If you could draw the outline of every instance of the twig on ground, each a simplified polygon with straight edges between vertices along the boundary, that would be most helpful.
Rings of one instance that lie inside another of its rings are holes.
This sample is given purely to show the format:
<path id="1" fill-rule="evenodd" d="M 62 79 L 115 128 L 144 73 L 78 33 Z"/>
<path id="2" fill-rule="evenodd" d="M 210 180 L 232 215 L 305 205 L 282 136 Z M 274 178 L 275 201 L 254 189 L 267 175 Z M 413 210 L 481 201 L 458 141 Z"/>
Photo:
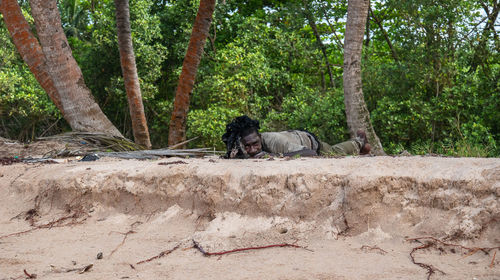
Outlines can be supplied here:
<path id="1" fill-rule="evenodd" d="M 0 235 L 0 239 L 6 238 L 12 236 L 16 236 L 34 231 L 39 229 L 43 229 L 48 228 L 48 229 L 56 227 L 61 227 L 80 224 L 84 222 L 87 219 L 88 215 L 86 215 L 83 219 L 79 220 L 76 220 L 81 216 L 81 212 L 76 212 L 72 214 L 67 216 L 62 217 L 54 221 L 44 224 L 36 226 L 33 225 L 33 227 L 27 230 L 13 233 L 1 236 Z M 65 221 L 70 219 L 72 219 L 72 221 L 66 223 L 62 223 Z"/>
<path id="2" fill-rule="evenodd" d="M 199 136 L 197 136 L 195 137 L 182 142 L 176 144 L 168 147 L 168 149 L 176 149 L 176 148 L 184 145 L 190 142 L 199 138 Z"/>
<path id="3" fill-rule="evenodd" d="M 497 251 L 495 251 L 490 264 L 489 267 L 492 269 L 493 268 L 495 263 L 495 259 Z"/>
<path id="4" fill-rule="evenodd" d="M 431 236 L 425 236 L 427 237 L 408 238 L 405 240 L 410 241 L 416 241 L 420 242 L 420 240 L 425 239 L 431 240 L 438 243 L 448 246 L 458 247 L 469 251 L 469 253 L 473 252 L 474 253 L 480 250 L 484 252 L 486 254 L 488 254 L 491 250 L 500 249 L 500 246 L 494 247 L 468 247 L 458 244 L 448 243 Z"/>
<path id="5" fill-rule="evenodd" d="M 438 271 L 442 273 L 442 274 L 446 274 L 444 272 L 438 269 L 431 265 L 423 263 L 417 262 L 415 260 L 413 255 L 417 250 L 424 249 L 428 248 L 434 245 L 433 243 L 428 243 L 421 246 L 413 248 L 410 254 L 411 262 L 427 270 L 427 280 L 430 280 L 431 275 L 435 273 L 435 271 Z"/>
<path id="6" fill-rule="evenodd" d="M 483 251 L 486 255 L 492 250 L 500 249 L 500 246 L 494 247 L 468 247 L 458 244 L 451 243 L 445 242 L 441 240 L 431 236 L 424 236 L 426 237 L 408 238 L 405 240 L 410 241 L 416 241 L 422 243 L 420 240 L 430 240 L 429 242 L 421 246 L 412 249 L 410 256 L 413 263 L 418 265 L 428 270 L 427 275 L 428 275 L 427 279 L 430 279 L 430 276 L 436 271 L 446 274 L 441 271 L 430 265 L 425 264 L 421 263 L 415 262 L 413 255 L 414 252 L 418 250 L 428 248 L 437 244 L 438 243 L 447 246 L 456 247 L 469 251 L 464 257 L 470 256 L 474 254 L 478 251 Z"/>
<path id="7" fill-rule="evenodd" d="M 125 233 L 117 232 L 120 234 L 124 235 L 124 236 L 120 244 L 117 245 L 117 247 L 114 247 L 116 248 L 112 250 L 109 256 L 110 257 L 124 244 L 129 234 L 133 234 L 137 233 L 137 232 L 133 230 L 129 230 L 129 231 Z"/>
<path id="8" fill-rule="evenodd" d="M 364 245 L 359 249 L 364 250 L 377 250 L 383 255 L 385 255 L 387 252 L 379 247 L 375 245 L 373 246 Z"/>
<path id="9" fill-rule="evenodd" d="M 152 260 L 160 258 L 167 255 L 171 253 L 180 247 L 181 244 L 179 242 L 174 248 L 167 250 L 163 251 L 157 255 L 152 257 L 145 260 L 140 261 L 136 263 L 137 265 L 148 262 L 152 261 Z"/>
<path id="10" fill-rule="evenodd" d="M 200 244 L 193 239 L 193 247 L 197 249 L 205 256 L 219 255 L 223 255 L 238 252 L 250 250 L 254 250 L 270 248 L 277 247 L 291 247 L 304 249 L 309 250 L 311 250 L 304 247 L 298 245 L 286 243 L 280 244 L 267 245 L 265 246 L 253 247 L 241 248 L 232 250 L 217 252 L 208 252 L 203 249 Z"/>
<path id="11" fill-rule="evenodd" d="M 463 259 L 473 255 L 479 251 L 481 249 L 479 248 L 475 248 L 468 253 L 459 259 Z"/>
<path id="12" fill-rule="evenodd" d="M 93 266 L 93 264 L 90 264 L 86 266 L 82 269 L 81 270 L 79 273 L 80 274 L 82 274 L 89 271 Z"/>
<path id="13" fill-rule="evenodd" d="M 93 264 L 89 264 L 82 267 L 70 268 L 61 267 L 57 267 L 54 265 L 50 265 L 51 269 L 53 273 L 66 273 L 78 271 L 79 274 L 82 274 L 90 270 L 93 266 Z"/>
<path id="14" fill-rule="evenodd" d="M 133 234 L 138 233 L 134 230 L 136 226 L 142 224 L 142 222 L 138 221 L 136 221 L 130 225 L 130 229 L 128 232 L 124 233 L 115 231 L 111 231 L 108 235 L 112 233 L 118 233 L 124 235 L 124 236 L 120 244 L 117 245 L 112 251 L 109 256 L 110 257 L 124 244 L 129 234 Z"/>
<path id="15" fill-rule="evenodd" d="M 178 161 L 166 162 L 161 162 L 157 164 L 159 165 L 164 165 L 179 164 L 187 164 L 189 163 L 179 160 Z"/>
<path id="16" fill-rule="evenodd" d="M 35 274 L 29 274 L 26 269 L 23 270 L 24 274 L 29 278 L 27 279 L 36 279 L 37 277 L 37 275 Z"/>

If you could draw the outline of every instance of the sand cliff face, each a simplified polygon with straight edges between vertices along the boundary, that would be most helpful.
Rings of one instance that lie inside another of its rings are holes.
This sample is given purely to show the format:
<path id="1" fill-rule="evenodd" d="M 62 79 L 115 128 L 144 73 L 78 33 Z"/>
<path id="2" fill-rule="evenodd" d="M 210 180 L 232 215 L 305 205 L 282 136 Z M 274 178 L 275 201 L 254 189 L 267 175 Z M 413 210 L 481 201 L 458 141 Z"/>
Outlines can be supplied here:
<path id="1" fill-rule="evenodd" d="M 324 234 L 336 235 L 348 229 L 355 234 L 379 225 L 397 230 L 410 227 L 420 232 L 456 238 L 477 238 L 490 226 L 500 223 L 500 159 L 406 157 L 371 157 L 373 158 L 262 160 L 183 159 L 183 163 L 167 164 L 180 159 L 171 159 L 160 161 L 130 161 L 102 160 L 90 163 L 79 162 L 36 166 L 18 165 L 2 167 L 2 190 L 9 189 L 9 194 L 31 200 L 38 194 L 44 194 L 43 205 L 51 204 L 61 208 L 78 202 L 88 208 L 98 204 L 124 213 L 145 214 L 164 211 L 174 204 L 212 220 L 219 213 L 229 212 L 251 217 L 281 217 L 297 223 L 303 222 L 314 223 L 313 227 Z"/>
<path id="2" fill-rule="evenodd" d="M 95 162 L 66 161 L 59 164 L 32 164 L 18 163 L 0 167 L 0 280 L 24 277 L 23 268 L 38 275 L 38 279 L 286 279 L 427 279 L 426 269 L 411 262 L 409 255 L 415 247 L 427 244 L 430 240 L 408 241 L 407 237 L 432 236 L 461 246 L 435 244 L 413 254 L 417 261 L 432 265 L 435 270 L 431 279 L 500 279 L 500 258 L 491 257 L 498 249 L 470 251 L 461 247 L 500 247 L 500 159 L 413 157 L 352 157 L 339 159 L 222 160 L 217 158 L 189 159 L 174 158 L 151 161 L 101 159 Z M 192 249 L 194 239 L 210 252 L 285 243 L 306 246 L 309 250 L 293 248 L 277 248 L 233 254 L 220 258 L 204 258 L 199 251 Z M 182 249 L 144 264 L 136 264 L 165 250 L 178 247 Z M 77 273 L 91 262 L 94 268 L 81 274 Z M 102 260 L 95 260 L 100 251 L 104 256 Z"/>

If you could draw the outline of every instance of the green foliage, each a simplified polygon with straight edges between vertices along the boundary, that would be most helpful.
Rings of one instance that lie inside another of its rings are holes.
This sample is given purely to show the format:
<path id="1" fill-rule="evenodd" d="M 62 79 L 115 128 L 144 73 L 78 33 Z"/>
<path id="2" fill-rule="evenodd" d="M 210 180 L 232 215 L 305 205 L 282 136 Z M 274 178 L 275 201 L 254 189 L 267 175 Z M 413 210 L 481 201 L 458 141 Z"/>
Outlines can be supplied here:
<path id="1" fill-rule="evenodd" d="M 492 1 L 431 0 L 403 1 L 388 0 L 371 2 L 372 13 L 381 23 L 383 31 L 370 14 L 369 32 L 364 45 L 363 64 L 363 89 L 373 125 L 387 153 L 398 153 L 406 150 L 414 154 L 441 154 L 449 156 L 500 156 L 500 41 L 497 32 L 485 29 L 484 8 L 492 9 Z M 246 114 L 260 120 L 262 131 L 301 129 L 313 132 L 323 141 L 333 144 L 348 139 L 343 99 L 342 77 L 343 51 L 341 47 L 344 35 L 347 4 L 346 0 L 308 1 L 234 1 L 218 1 L 191 99 L 187 137 L 201 137 L 188 145 L 224 149 L 221 139 L 227 122 L 236 116 Z M 152 140 L 154 147 L 165 147 L 175 91 L 200 0 L 164 1 L 139 0 L 130 2 L 133 41 L 144 103 Z M 113 1 L 65 0 L 59 2 L 64 28 L 75 56 L 84 74 L 85 81 L 108 117 L 128 137 L 132 137 L 128 106 L 122 78 L 117 44 Z M 27 139 L 42 133 L 61 117 L 36 82 L 11 44 L 4 26 L 0 23 L 0 42 L 4 47 L 0 51 L 0 88 L 1 134 L 12 138 Z M 305 16 L 307 6 L 315 20 L 333 70 L 335 85 L 330 88 L 323 56 Z M 68 128 L 63 121 L 45 133 L 53 133 Z M 22 1 L 22 9 L 29 10 L 28 1 Z"/>
<path id="2" fill-rule="evenodd" d="M 241 114 L 236 110 L 225 108 L 221 106 L 212 106 L 204 110 L 196 109 L 190 111 L 188 119 L 190 126 L 186 137 L 189 139 L 196 137 L 200 137 L 196 142 L 206 147 L 213 147 L 221 150 L 225 149 L 224 144 L 221 140 L 221 138 L 225 131 L 226 124 L 230 122 L 234 118 Z"/>
<path id="3" fill-rule="evenodd" d="M 263 125 L 264 129 L 270 131 L 285 130 L 291 128 L 309 131 L 313 133 L 320 139 L 328 143 L 335 144 L 346 140 L 349 136 L 348 132 L 345 126 L 345 116 L 343 100 L 343 94 L 340 92 L 328 92 L 321 95 L 311 89 L 302 89 L 299 94 L 284 99 L 281 112 L 273 111 L 269 114 Z"/>
<path id="4" fill-rule="evenodd" d="M 372 122 L 387 152 L 396 153 L 406 149 L 415 154 L 436 153 L 454 156 L 498 156 L 500 152 L 496 144 L 500 140 L 499 119 L 499 66 L 498 51 L 492 48 L 478 57 L 478 42 L 497 39 L 483 37 L 476 27 L 481 18 L 477 2 L 442 0 L 437 3 L 425 0 L 419 1 L 392 1 L 376 3 L 374 13 L 387 24 L 383 27 L 388 33 L 399 59 L 395 61 L 380 28 L 373 21 L 371 28 L 374 32 L 369 48 L 365 49 L 365 54 L 368 59 L 364 61 L 363 80 L 367 103 L 372 115 Z M 483 67 L 473 68 L 480 60 Z"/>
<path id="5" fill-rule="evenodd" d="M 38 84 L 32 73 L 19 56 L 15 47 L 12 43 L 7 30 L 4 25 L 2 17 L 0 15 L 0 45 L 3 45 L 0 49 L 0 134 L 11 139 L 16 139 L 24 141 L 32 140 L 39 134 L 46 132 L 47 127 L 56 130 L 62 127 L 49 127 L 60 118 L 60 114 L 43 90 Z"/>
<path id="6" fill-rule="evenodd" d="M 100 1 L 99 5 L 95 11 L 91 13 L 92 28 L 88 40 L 81 40 L 74 38 L 70 41 L 74 55 L 83 71 L 87 85 L 92 91 L 104 112 L 123 134 L 127 137 L 132 138 L 132 132 L 126 95 L 122 75 L 117 41 L 114 3 L 110 0 Z M 156 143 L 163 142 L 161 135 L 165 133 L 164 122 L 161 126 L 156 121 L 165 121 L 170 112 L 165 110 L 170 107 L 165 104 L 165 99 L 159 92 L 157 82 L 161 75 L 161 67 L 167 53 L 166 48 L 160 43 L 162 38 L 160 31 L 160 20 L 158 16 L 151 13 L 153 6 L 151 1 L 130 1 L 130 10 L 132 37 L 138 74 L 140 81 L 142 96 L 152 138 Z"/>
<path id="7" fill-rule="evenodd" d="M 331 123 L 325 123 L 321 121 L 332 117 L 332 111 L 341 112 L 341 106 L 326 108 L 334 103 L 329 95 L 322 96 L 320 89 L 315 86 L 318 82 L 318 78 L 310 75 L 317 67 L 319 51 L 314 47 L 314 43 L 304 38 L 301 31 L 284 32 L 281 28 L 267 25 L 265 21 L 257 17 L 248 17 L 239 21 L 235 38 L 223 48 L 214 53 L 207 54 L 208 58 L 204 60 L 199 70 L 198 82 L 193 93 L 190 118 L 188 125 L 188 135 L 200 134 L 205 143 L 221 148 L 223 144 L 220 139 L 225 129 L 225 124 L 237 115 L 246 114 L 260 120 L 264 131 L 277 127 L 285 129 L 290 126 L 299 129 L 308 129 L 314 132 L 323 132 L 322 128 L 331 127 Z M 304 107 L 305 102 L 314 102 L 319 108 Z M 328 140 L 333 138 L 337 131 L 325 132 Z M 202 122 L 208 125 L 202 129 L 199 127 Z M 337 125 L 339 120 L 331 120 Z M 211 125 L 212 120 L 218 125 Z M 342 113 L 339 119 L 344 119 Z M 195 118 L 205 118 L 202 121 Z M 321 123 L 320 127 L 313 126 Z M 344 135 L 343 130 L 341 134 L 340 138 Z"/>
<path id="8" fill-rule="evenodd" d="M 59 2 L 59 8 L 61 15 L 62 26 L 65 34 L 68 38 L 75 37 L 77 38 L 88 37 L 90 26 L 90 3 L 85 0 L 65 0 Z"/>

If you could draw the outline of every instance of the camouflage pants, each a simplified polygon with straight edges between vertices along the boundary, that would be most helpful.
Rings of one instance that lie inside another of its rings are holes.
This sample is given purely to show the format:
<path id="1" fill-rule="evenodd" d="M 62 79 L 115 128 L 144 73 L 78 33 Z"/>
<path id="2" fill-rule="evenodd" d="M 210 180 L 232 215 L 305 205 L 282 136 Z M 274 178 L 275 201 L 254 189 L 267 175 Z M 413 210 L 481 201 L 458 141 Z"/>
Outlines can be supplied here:
<path id="1" fill-rule="evenodd" d="M 361 146 L 361 140 L 360 140 L 356 138 L 343 142 L 342 142 L 332 146 L 324 142 L 320 142 L 321 146 L 320 147 L 320 154 L 322 155 L 329 156 L 338 155 L 336 156 L 358 155 L 359 155 L 360 150 Z"/>

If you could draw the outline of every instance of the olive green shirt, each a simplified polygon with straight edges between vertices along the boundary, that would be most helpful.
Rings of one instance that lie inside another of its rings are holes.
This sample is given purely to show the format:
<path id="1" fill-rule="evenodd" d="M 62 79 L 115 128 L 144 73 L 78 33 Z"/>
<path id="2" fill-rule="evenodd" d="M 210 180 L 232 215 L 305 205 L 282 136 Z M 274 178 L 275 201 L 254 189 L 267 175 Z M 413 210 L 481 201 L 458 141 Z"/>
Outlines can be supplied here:
<path id="1" fill-rule="evenodd" d="M 262 151 L 275 154 L 284 154 L 298 151 L 308 149 L 315 151 L 319 150 L 319 154 L 324 155 L 358 155 L 359 153 L 362 141 L 357 138 L 342 142 L 332 146 L 324 142 L 319 142 L 308 132 L 296 130 L 288 130 L 290 131 L 274 132 L 266 132 L 261 134 L 262 142 Z"/>
<path id="2" fill-rule="evenodd" d="M 316 151 L 318 150 L 319 144 L 312 135 L 306 132 L 297 130 L 288 130 L 290 131 L 274 132 L 266 132 L 261 134 L 262 140 L 262 147 L 263 151 L 276 154 L 282 154 L 299 151 L 305 149 L 310 149 Z"/>

